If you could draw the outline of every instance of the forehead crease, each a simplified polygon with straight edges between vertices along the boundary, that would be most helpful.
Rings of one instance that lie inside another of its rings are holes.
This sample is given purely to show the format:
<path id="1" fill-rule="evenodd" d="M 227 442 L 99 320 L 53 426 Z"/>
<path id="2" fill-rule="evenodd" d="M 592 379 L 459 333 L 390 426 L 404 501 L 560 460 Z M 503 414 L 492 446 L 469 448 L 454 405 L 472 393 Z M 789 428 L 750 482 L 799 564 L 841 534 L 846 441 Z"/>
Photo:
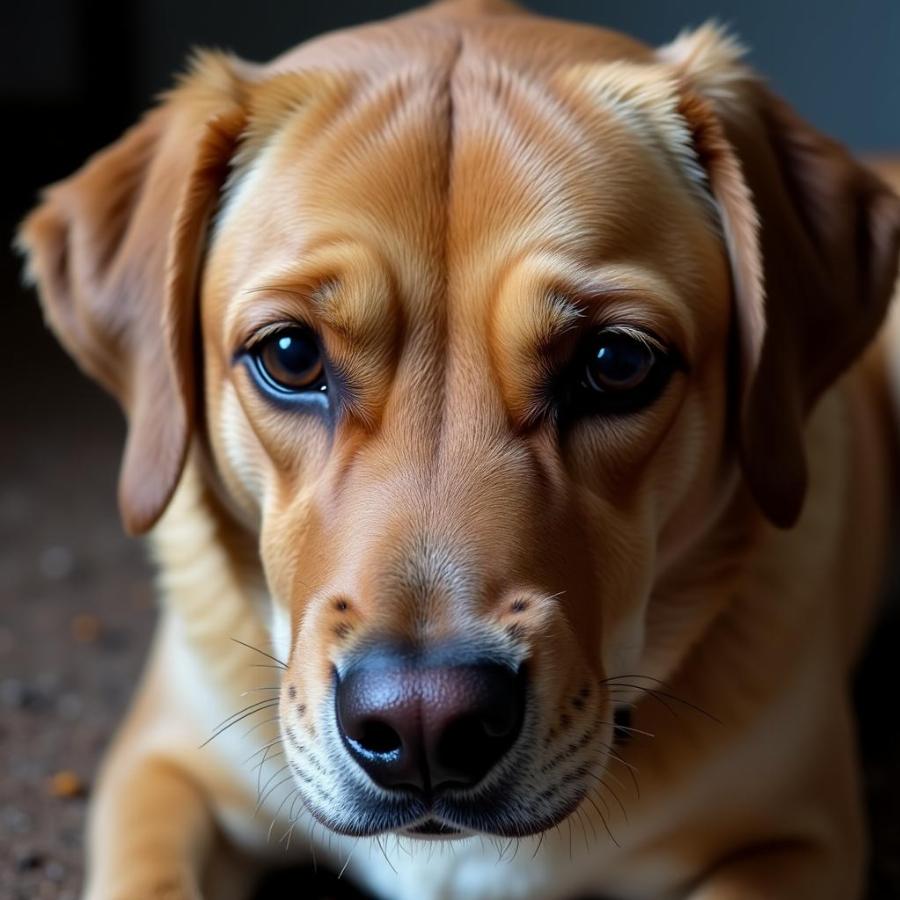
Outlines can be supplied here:
<path id="1" fill-rule="evenodd" d="M 253 231 L 253 259 L 245 261 L 251 269 L 260 267 L 260 255 L 272 266 L 301 259 L 309 246 L 331 240 L 356 240 L 379 249 L 386 262 L 403 275 L 421 279 L 428 269 L 443 244 L 444 207 L 449 139 L 447 75 L 436 67 L 410 68 L 376 84 L 359 83 L 342 91 L 328 90 L 289 114 L 254 159 L 244 160 L 225 205 L 221 223 L 229 231 Z M 413 255 L 420 262 L 417 273 L 409 263 Z"/>
<path id="2" fill-rule="evenodd" d="M 479 228 L 491 228 L 492 240 L 507 234 L 515 241 L 535 218 L 552 219 L 558 228 L 577 228 L 576 223 L 565 224 L 552 213 L 574 204 L 576 187 L 572 177 L 558 177 L 559 172 L 579 173 L 595 165 L 584 128 L 546 86 L 497 65 L 474 63 L 460 68 L 454 83 L 454 157 L 452 161 L 452 219 L 459 237 Z"/>
<path id="3" fill-rule="evenodd" d="M 283 169 L 293 169 L 302 181 L 303 206 L 324 223 L 336 215 L 345 227 L 347 213 L 363 228 L 377 227 L 379 233 L 401 234 L 405 241 L 433 237 L 437 209 L 435 201 L 444 187 L 448 141 L 448 102 L 445 82 L 432 71 L 409 70 L 354 97 L 325 133 L 311 136 L 301 125 L 293 129 L 284 140 Z M 296 165 L 302 155 L 304 164 Z"/>
<path id="4" fill-rule="evenodd" d="M 246 161 L 222 218 L 230 279 L 235 284 L 258 282 L 260 270 L 289 273 L 307 270 L 323 248 L 363 247 L 375 255 L 390 285 L 389 296 L 425 304 L 437 298 L 442 280 L 446 207 L 445 202 L 449 145 L 448 71 L 438 59 L 428 66 L 412 66 L 372 83 L 361 82 L 319 94 L 306 110 L 299 108 L 288 114 L 255 159 Z M 336 273 L 344 290 L 327 292 L 319 311 L 333 320 L 333 326 L 347 331 L 372 333 L 371 321 L 380 321 L 383 311 L 374 309 L 388 294 L 366 290 L 362 276 L 348 287 L 343 271 Z M 289 288 L 292 277 L 276 279 Z"/>

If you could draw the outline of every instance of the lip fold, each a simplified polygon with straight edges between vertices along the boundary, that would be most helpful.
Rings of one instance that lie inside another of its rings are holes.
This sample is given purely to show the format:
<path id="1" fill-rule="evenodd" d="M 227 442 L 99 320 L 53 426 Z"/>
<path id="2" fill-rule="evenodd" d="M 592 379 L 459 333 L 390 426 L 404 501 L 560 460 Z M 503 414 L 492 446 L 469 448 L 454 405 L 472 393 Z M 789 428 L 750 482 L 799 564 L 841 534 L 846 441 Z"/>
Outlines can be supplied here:
<path id="1" fill-rule="evenodd" d="M 390 832 L 425 840 L 458 839 L 478 835 L 501 837 L 525 837 L 546 831 L 564 821 L 579 807 L 587 793 L 586 786 L 564 800 L 553 811 L 537 817 L 519 818 L 513 810 L 500 808 L 488 798 L 478 801 L 470 799 L 468 803 L 447 798 L 427 803 L 421 798 L 407 797 L 403 802 L 385 803 L 373 798 L 359 800 L 356 809 L 345 817 L 337 819 L 308 803 L 307 810 L 325 827 L 337 833 L 354 837 L 371 837 Z"/>

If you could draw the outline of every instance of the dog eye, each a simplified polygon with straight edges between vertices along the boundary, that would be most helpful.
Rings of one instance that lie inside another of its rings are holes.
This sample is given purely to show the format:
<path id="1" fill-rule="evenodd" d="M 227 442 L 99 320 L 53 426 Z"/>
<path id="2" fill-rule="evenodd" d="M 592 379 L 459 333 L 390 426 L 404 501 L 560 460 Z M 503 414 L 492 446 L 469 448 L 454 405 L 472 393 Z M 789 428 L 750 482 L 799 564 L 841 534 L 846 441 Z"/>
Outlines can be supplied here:
<path id="1" fill-rule="evenodd" d="M 321 350 L 314 334 L 310 329 L 298 326 L 283 329 L 270 335 L 257 344 L 252 351 L 252 356 L 261 375 L 275 388 L 283 392 L 296 393 L 317 390 L 325 391 L 327 387 L 324 377 L 324 367 Z"/>
<path id="2" fill-rule="evenodd" d="M 665 387 L 675 367 L 673 355 L 657 345 L 656 340 L 639 333 L 612 328 L 603 328 L 592 335 L 583 345 L 575 360 L 577 387 L 576 405 L 586 412 L 611 413 L 628 413 L 647 406 L 657 398 Z"/>
<path id="3" fill-rule="evenodd" d="M 593 390 L 599 392 L 613 392 L 633 390 L 644 383 L 656 363 L 656 354 L 653 347 L 637 338 L 623 333 L 601 331 L 589 347 L 584 370 L 585 383 Z"/>

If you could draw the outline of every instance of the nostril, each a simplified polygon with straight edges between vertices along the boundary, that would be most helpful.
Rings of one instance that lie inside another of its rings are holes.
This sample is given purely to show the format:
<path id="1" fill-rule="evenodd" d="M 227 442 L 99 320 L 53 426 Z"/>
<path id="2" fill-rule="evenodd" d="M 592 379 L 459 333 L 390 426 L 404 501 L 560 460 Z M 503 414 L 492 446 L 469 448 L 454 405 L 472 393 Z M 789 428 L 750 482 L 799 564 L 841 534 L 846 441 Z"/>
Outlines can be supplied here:
<path id="1" fill-rule="evenodd" d="M 512 702 L 496 707 L 488 713 L 482 715 L 478 720 L 484 734 L 491 738 L 505 738 L 518 728 L 518 718 L 516 706 Z"/>
<path id="2" fill-rule="evenodd" d="M 359 727 L 359 734 L 354 741 L 362 751 L 373 755 L 386 756 L 399 752 L 402 748 L 402 741 L 397 731 L 385 722 L 374 719 L 363 720 Z"/>
<path id="3" fill-rule="evenodd" d="M 460 760 L 474 761 L 474 757 L 480 755 L 479 750 L 485 743 L 485 739 L 491 736 L 483 719 L 478 716 L 467 716 L 457 720 L 449 725 L 440 737 L 436 749 L 436 756 L 443 768 L 450 770 L 458 769 Z"/>
<path id="4" fill-rule="evenodd" d="M 441 773 L 438 783 L 440 787 L 464 786 L 479 780 L 507 750 L 518 732 L 519 722 L 514 708 L 512 704 L 502 709 L 462 716 L 447 724 L 440 736 L 434 751 L 434 762 L 436 771 Z"/>

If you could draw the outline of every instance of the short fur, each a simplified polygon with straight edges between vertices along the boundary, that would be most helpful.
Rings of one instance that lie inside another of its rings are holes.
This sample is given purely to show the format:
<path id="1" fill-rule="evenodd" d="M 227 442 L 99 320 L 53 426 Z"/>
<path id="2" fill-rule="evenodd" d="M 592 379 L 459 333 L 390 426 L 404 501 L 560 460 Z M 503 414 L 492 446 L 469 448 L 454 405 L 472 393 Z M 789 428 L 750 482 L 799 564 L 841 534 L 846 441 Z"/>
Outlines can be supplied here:
<path id="1" fill-rule="evenodd" d="M 106 761 L 91 812 L 88 900 L 245 896 L 260 867 L 288 859 L 325 861 L 385 898 L 410 898 L 847 898 L 861 895 L 866 844 L 847 677 L 872 619 L 884 566 L 893 468 L 885 374 L 894 342 L 878 338 L 897 274 L 900 202 L 876 176 L 800 119 L 746 68 L 732 39 L 707 26 L 657 51 L 609 31 L 539 18 L 499 2 L 453 2 L 309 42 L 262 67 L 206 53 L 155 111 L 71 178 L 50 188 L 19 234 L 49 322 L 76 360 L 120 400 L 131 423 L 119 490 L 125 527 L 150 536 L 161 574 L 162 618 L 139 695 Z M 352 762 L 335 735 L 331 674 L 362 641 L 384 635 L 425 643 L 460 638 L 529 662 L 532 700 L 522 738 L 481 789 L 472 836 L 442 847 L 407 836 L 401 814 Z M 638 414 L 559 427 L 540 400 L 542 386 L 586 329 L 601 324 L 649 331 L 681 350 L 687 364 L 653 405 Z M 274 408 L 255 389 L 236 356 L 261 328 L 298 319 L 315 327 L 345 387 L 341 414 L 331 422 Z M 613 733 L 613 710 L 633 706 L 631 741 Z"/>

